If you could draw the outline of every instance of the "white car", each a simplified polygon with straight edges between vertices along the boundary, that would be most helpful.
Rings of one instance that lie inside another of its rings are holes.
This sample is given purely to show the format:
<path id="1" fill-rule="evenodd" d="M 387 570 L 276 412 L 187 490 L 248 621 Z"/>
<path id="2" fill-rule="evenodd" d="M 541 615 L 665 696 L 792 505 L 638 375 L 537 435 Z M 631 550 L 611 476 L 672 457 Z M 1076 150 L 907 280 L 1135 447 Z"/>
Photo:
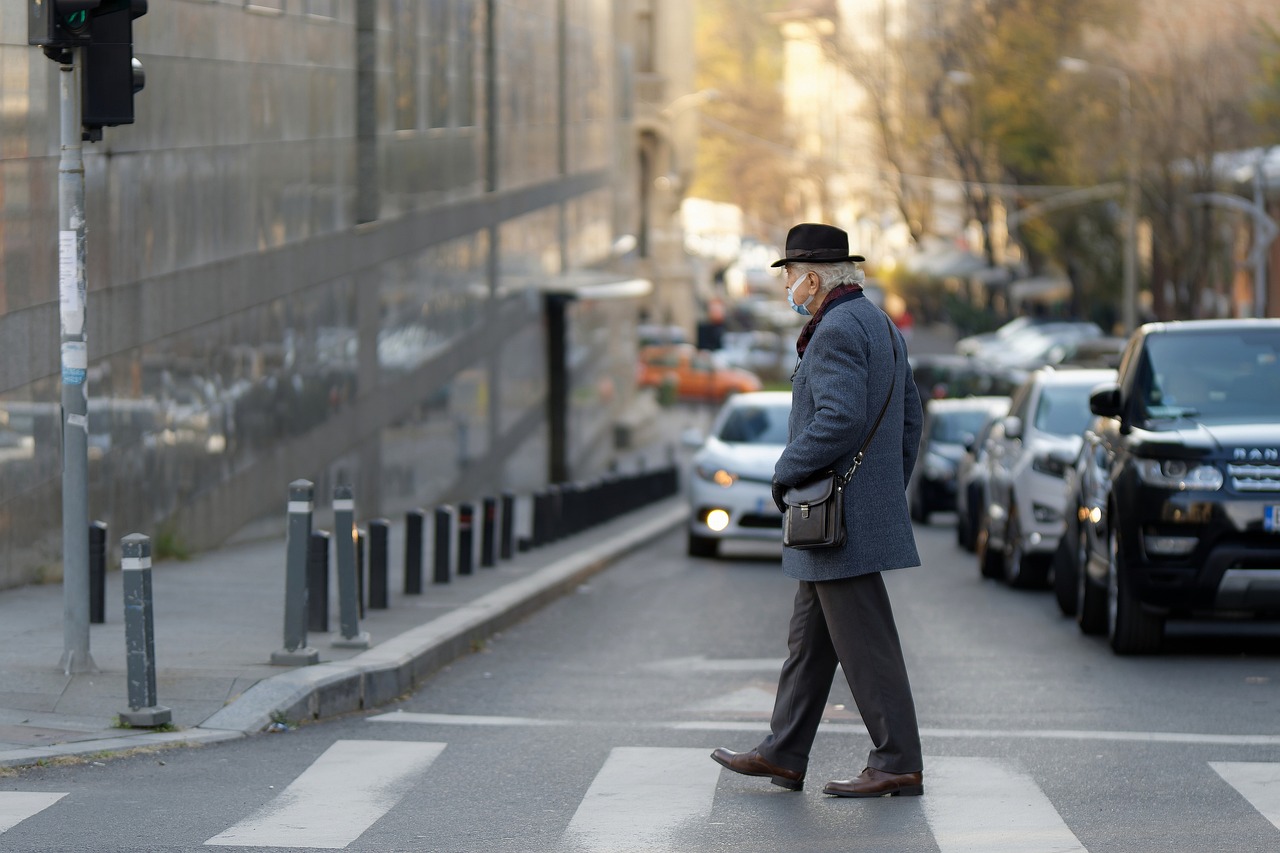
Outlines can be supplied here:
<path id="1" fill-rule="evenodd" d="M 1054 553 L 1065 530 L 1066 489 L 1064 477 L 1078 454 L 1084 431 L 1092 417 L 1089 407 L 1090 392 L 1098 385 L 1115 381 L 1116 371 L 1108 369 L 1079 370 L 1044 368 L 1034 371 L 1013 396 L 1008 415 L 994 425 L 988 441 L 986 502 L 985 511 L 980 513 L 976 547 L 981 573 L 986 577 L 1003 577 L 1011 586 L 1045 587 Z"/>
<path id="2" fill-rule="evenodd" d="M 689 479 L 690 516 L 688 531 L 688 555 L 699 557 L 717 557 L 721 540 L 732 539 L 781 542 L 782 516 L 772 500 L 771 485 L 775 464 L 787 442 L 791 397 L 790 392 L 752 392 L 734 395 L 726 401 L 716 417 L 710 432 L 693 458 Z M 686 443 L 694 443 L 691 436 L 686 436 Z"/>

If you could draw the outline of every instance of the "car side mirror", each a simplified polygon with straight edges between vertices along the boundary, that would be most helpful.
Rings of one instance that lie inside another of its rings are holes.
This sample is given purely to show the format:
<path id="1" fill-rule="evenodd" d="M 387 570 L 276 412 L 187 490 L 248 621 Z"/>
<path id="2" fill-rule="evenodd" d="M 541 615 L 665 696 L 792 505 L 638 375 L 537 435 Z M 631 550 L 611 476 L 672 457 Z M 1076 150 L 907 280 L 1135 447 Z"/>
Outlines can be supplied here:
<path id="1" fill-rule="evenodd" d="M 1005 437 L 1009 439 L 1019 439 L 1022 437 L 1023 429 L 1022 419 L 1017 416 L 1008 416 L 1004 419 L 1003 428 Z"/>
<path id="2" fill-rule="evenodd" d="M 972 434 L 966 434 L 963 442 L 963 446 L 966 453 L 973 454 L 976 447 L 976 436 Z"/>
<path id="3" fill-rule="evenodd" d="M 1095 388 L 1090 395 L 1090 409 L 1093 414 L 1104 417 L 1120 417 L 1122 409 L 1120 391 L 1118 385 L 1108 383 Z"/>

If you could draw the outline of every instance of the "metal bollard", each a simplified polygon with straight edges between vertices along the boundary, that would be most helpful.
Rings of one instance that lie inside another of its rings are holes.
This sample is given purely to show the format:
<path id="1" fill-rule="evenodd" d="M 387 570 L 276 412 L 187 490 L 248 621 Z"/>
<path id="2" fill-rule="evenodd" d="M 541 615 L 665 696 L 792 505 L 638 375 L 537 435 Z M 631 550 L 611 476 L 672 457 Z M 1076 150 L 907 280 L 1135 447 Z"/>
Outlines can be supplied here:
<path id="1" fill-rule="evenodd" d="M 368 522 L 369 548 L 369 572 L 368 605 L 370 609 L 388 609 L 388 551 L 390 522 L 385 519 L 375 519 Z"/>
<path id="2" fill-rule="evenodd" d="M 501 517 L 499 555 L 502 560 L 509 560 L 513 558 L 514 527 L 515 519 L 515 495 L 509 492 L 504 492 L 501 496 Z"/>
<path id="3" fill-rule="evenodd" d="M 436 508 L 434 515 L 433 576 L 433 584 L 448 584 L 451 579 L 451 550 L 452 528 L 452 512 L 447 508 Z"/>
<path id="4" fill-rule="evenodd" d="M 355 532 L 355 561 L 356 569 L 355 573 L 357 593 L 356 597 L 359 619 L 363 620 L 366 616 L 366 604 L 367 600 L 366 589 L 367 565 L 366 558 L 368 537 L 363 529 L 356 527 Z"/>
<path id="5" fill-rule="evenodd" d="M 496 565 L 496 538 L 497 504 L 494 497 L 484 497 L 482 503 L 480 562 L 481 567 L 492 567 Z"/>
<path id="6" fill-rule="evenodd" d="M 94 521 L 89 526 L 89 588 L 90 592 L 89 619 L 90 624 L 103 624 L 105 620 L 105 583 L 108 525 L 101 521 Z"/>
<path id="7" fill-rule="evenodd" d="M 417 595 L 422 593 L 424 533 L 425 518 L 423 510 L 415 509 L 406 513 L 404 567 L 404 578 L 403 587 L 405 595 Z"/>
<path id="8" fill-rule="evenodd" d="M 326 531 L 320 530 L 311 532 L 308 554 L 307 575 L 308 631 L 327 634 L 329 628 L 328 624 L 329 610 L 329 552 L 330 534 Z"/>
<path id="9" fill-rule="evenodd" d="M 123 559 L 122 563 L 127 661 L 127 682 L 129 710 L 119 712 L 120 721 L 127 726 L 150 727 L 164 726 L 172 721 L 172 711 L 168 708 L 157 705 L 151 577 L 151 546 L 149 537 L 139 534 L 130 534 L 122 540 Z"/>
<path id="10" fill-rule="evenodd" d="M 312 521 L 314 486 L 310 481 L 298 480 L 290 484 L 289 491 L 286 549 L 286 584 L 284 630 L 284 648 L 271 654 L 271 664 L 290 666 L 317 664 L 319 659 L 318 651 L 306 645 L 307 606 L 306 595 L 307 562 Z"/>
<path id="11" fill-rule="evenodd" d="M 474 531 L 475 509 L 473 504 L 465 503 L 458 506 L 458 576 L 468 576 L 473 574 L 474 548 Z"/>
<path id="12" fill-rule="evenodd" d="M 370 648 L 370 635 L 359 630 L 359 599 L 357 555 L 358 533 L 354 523 L 354 502 L 352 486 L 337 486 L 334 493 L 335 539 L 337 562 L 340 627 L 339 635 L 330 642 L 332 646 L 344 648 Z"/>

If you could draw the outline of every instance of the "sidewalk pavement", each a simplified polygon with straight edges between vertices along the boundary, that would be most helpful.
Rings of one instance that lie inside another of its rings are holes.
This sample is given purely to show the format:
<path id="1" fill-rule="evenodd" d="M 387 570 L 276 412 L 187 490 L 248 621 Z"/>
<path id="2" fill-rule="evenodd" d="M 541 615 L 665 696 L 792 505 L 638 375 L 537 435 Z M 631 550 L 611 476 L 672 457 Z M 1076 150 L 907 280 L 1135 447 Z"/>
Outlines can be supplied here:
<path id="1" fill-rule="evenodd" d="M 205 743 L 250 736 L 282 721 L 291 724 L 383 705 L 410 693 L 435 671 L 478 647 L 484 640 L 574 588 L 624 554 L 676 529 L 688 515 L 684 498 L 678 495 L 486 568 L 476 564 L 471 576 L 454 576 L 450 584 L 432 584 L 431 520 L 428 516 L 422 595 L 403 594 L 404 518 L 392 524 L 388 552 L 389 608 L 366 611 L 359 628 L 371 636 L 368 650 L 332 647 L 338 629 L 336 585 L 331 581 L 330 635 L 308 634 L 307 645 L 320 651 L 320 664 L 297 667 L 271 666 L 271 654 L 284 648 L 285 542 L 283 536 L 226 546 L 182 562 L 158 562 L 152 570 L 157 705 L 172 709 L 173 731 L 119 728 L 116 715 L 129 709 L 121 572 L 107 574 L 105 624 L 90 626 L 90 652 L 99 672 L 65 676 L 58 665 L 64 648 L 62 586 L 55 584 L 0 591 L 0 767 L 33 765 L 60 758 L 159 746 Z M 682 426 L 705 419 L 705 413 L 676 410 L 655 431 L 665 447 Z"/>

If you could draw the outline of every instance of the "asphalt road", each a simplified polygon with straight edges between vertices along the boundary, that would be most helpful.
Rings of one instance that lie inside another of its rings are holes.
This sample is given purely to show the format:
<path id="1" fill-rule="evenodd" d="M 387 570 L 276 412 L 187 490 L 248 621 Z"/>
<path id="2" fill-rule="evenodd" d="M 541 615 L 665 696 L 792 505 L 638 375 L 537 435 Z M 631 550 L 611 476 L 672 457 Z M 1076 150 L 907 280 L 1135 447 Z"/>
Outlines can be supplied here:
<path id="1" fill-rule="evenodd" d="M 22 771 L 0 779 L 0 851 L 189 851 L 209 848 L 386 851 L 931 851 L 976 853 L 1270 851 L 1280 846 L 1280 632 L 1174 627 L 1180 634 L 1159 658 L 1119 658 L 1058 614 L 1050 593 L 1018 592 L 980 578 L 973 557 L 956 549 L 948 514 L 917 531 L 925 566 L 888 575 L 916 694 L 926 753 L 925 797 L 843 801 L 821 795 L 822 782 L 859 773 L 868 745 L 845 685 L 837 678 L 803 792 L 793 793 L 721 770 L 706 756 L 714 746 L 748 749 L 765 733 L 794 584 L 779 575 L 775 548 L 739 547 L 717 562 L 685 558 L 682 534 L 643 549 L 445 671 L 396 707 L 224 745 Z"/>

